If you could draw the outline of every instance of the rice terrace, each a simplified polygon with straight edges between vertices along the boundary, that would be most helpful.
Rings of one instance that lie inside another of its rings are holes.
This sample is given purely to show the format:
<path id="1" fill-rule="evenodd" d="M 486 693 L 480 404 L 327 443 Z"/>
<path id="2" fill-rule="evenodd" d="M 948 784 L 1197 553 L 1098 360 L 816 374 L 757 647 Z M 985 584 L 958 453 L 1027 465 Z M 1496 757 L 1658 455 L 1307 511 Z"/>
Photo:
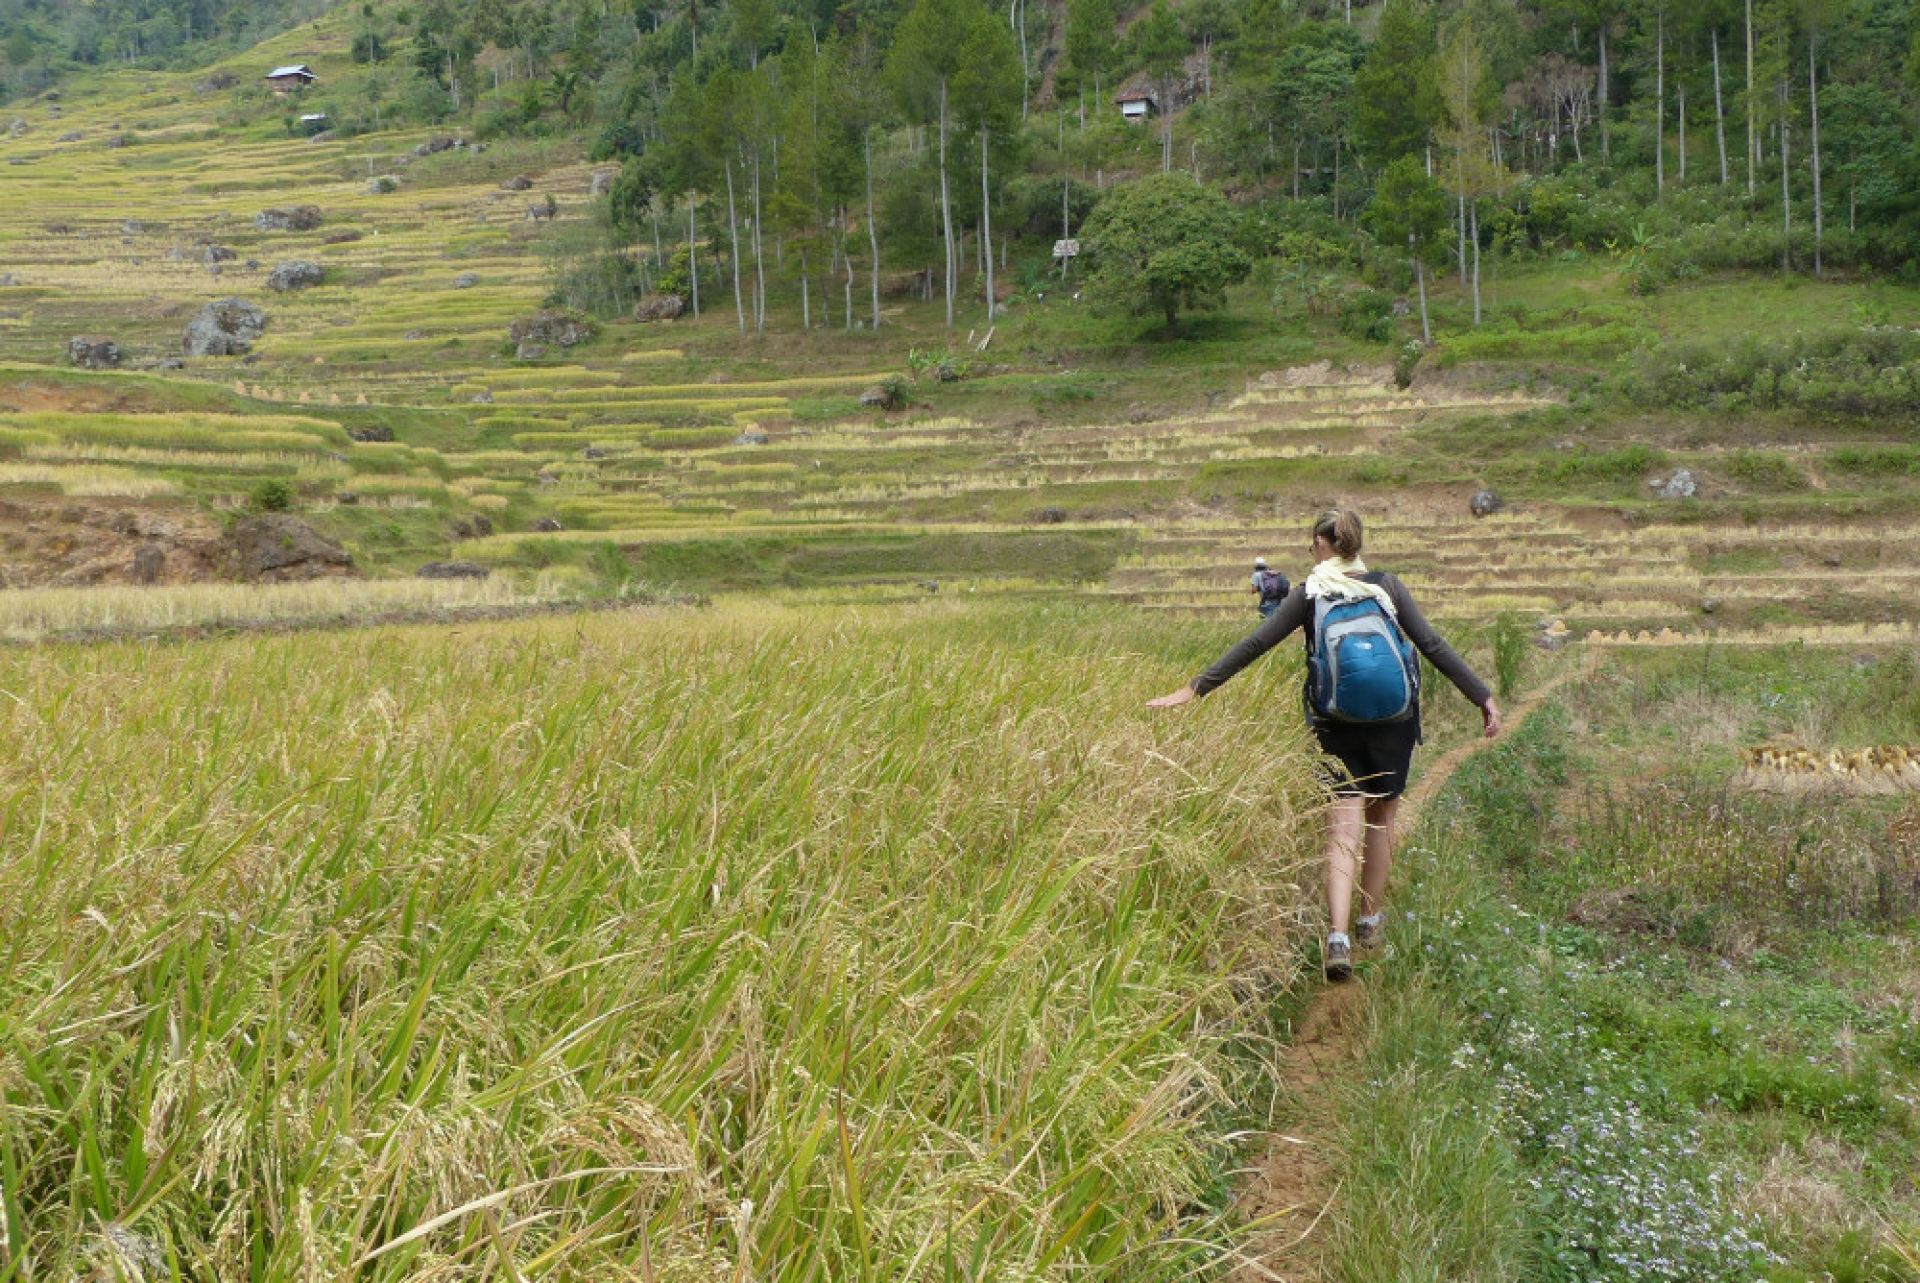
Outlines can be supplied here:
<path id="1" fill-rule="evenodd" d="M 1491 1280 L 1920 1281 L 1920 16 L 1904 0 L 749 0 L 0 0 L 0 1280 Z M 1418 683 L 1411 782 L 1371 791 L 1328 732 L 1330 601 L 1390 618 Z M 1315 656 L 1289 637 L 1240 671 L 1240 639 L 1303 617 Z"/>

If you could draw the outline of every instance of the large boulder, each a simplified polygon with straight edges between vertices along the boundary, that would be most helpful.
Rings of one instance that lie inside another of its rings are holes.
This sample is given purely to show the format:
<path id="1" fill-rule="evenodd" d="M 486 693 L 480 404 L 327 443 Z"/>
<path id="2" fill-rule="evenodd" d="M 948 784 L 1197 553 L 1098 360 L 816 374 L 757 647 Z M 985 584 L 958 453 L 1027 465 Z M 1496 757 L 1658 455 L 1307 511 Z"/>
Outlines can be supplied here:
<path id="1" fill-rule="evenodd" d="M 357 443 L 389 443 L 394 441 L 395 437 L 391 427 L 382 424 L 350 426 L 345 430 L 350 439 Z"/>
<path id="2" fill-rule="evenodd" d="M 225 548 L 229 569 L 248 582 L 283 582 L 308 580 L 351 571 L 352 557 L 342 546 L 323 535 L 302 519 L 281 514 L 261 514 L 241 520 L 226 533 Z"/>
<path id="3" fill-rule="evenodd" d="M 1493 489 L 1483 488 L 1474 493 L 1470 501 L 1470 510 L 1475 517 L 1486 517 L 1500 510 L 1503 505 L 1501 497 Z"/>
<path id="4" fill-rule="evenodd" d="M 480 278 L 477 273 L 469 271 L 460 273 L 453 278 L 452 285 L 453 289 L 468 289 L 477 286 L 480 282 Z"/>
<path id="5" fill-rule="evenodd" d="M 211 243 L 207 243 L 202 248 L 200 257 L 204 266 L 213 267 L 219 264 L 238 260 L 238 253 L 229 247 Z"/>
<path id="6" fill-rule="evenodd" d="M 1671 500 L 1691 498 L 1697 494 L 1698 488 L 1696 480 L 1690 469 L 1680 468 L 1665 480 L 1655 479 L 1649 482 L 1649 486 L 1659 498 Z"/>
<path id="7" fill-rule="evenodd" d="M 450 135 L 441 135 L 434 137 L 415 146 L 412 150 L 413 155 L 423 157 L 453 149 L 457 144 L 457 139 Z"/>
<path id="8" fill-rule="evenodd" d="M 244 299 L 228 298 L 207 304 L 190 322 L 183 337 L 183 355 L 190 357 L 245 355 L 263 334 L 268 322 L 268 314 Z"/>
<path id="9" fill-rule="evenodd" d="M 643 322 L 669 322 L 675 320 L 685 312 L 687 304 L 682 296 L 675 294 L 656 294 L 646 295 L 636 303 L 634 311 L 635 320 Z"/>
<path id="10" fill-rule="evenodd" d="M 517 175 L 500 184 L 502 189 L 516 192 L 530 190 L 534 185 L 532 179 L 525 175 Z"/>
<path id="11" fill-rule="evenodd" d="M 257 214 L 254 220 L 255 229 L 263 231 L 308 231 L 318 228 L 323 220 L 320 208 L 311 204 L 267 209 Z"/>
<path id="12" fill-rule="evenodd" d="M 159 582 L 165 573 L 166 555 L 164 546 L 157 543 L 149 543 L 141 546 L 135 550 L 129 571 L 129 578 L 137 584 L 151 584 Z"/>
<path id="13" fill-rule="evenodd" d="M 513 322 L 509 328 L 509 336 L 515 344 L 551 344 L 564 348 L 570 347 L 591 337 L 594 329 L 588 321 L 563 312 L 545 311 Z"/>
<path id="14" fill-rule="evenodd" d="M 121 362 L 122 352 L 111 338 L 88 336 L 76 336 L 69 340 L 66 351 L 69 361 L 75 366 L 90 370 L 99 370 L 117 367 Z"/>
<path id="15" fill-rule="evenodd" d="M 320 284 L 324 280 L 325 271 L 321 265 L 307 260 L 293 260 L 276 266 L 266 281 L 267 287 L 278 292 L 285 292 L 303 289 Z"/>
<path id="16" fill-rule="evenodd" d="M 614 176 L 611 171 L 595 171 L 590 179 L 589 196 L 597 196 L 605 194 L 610 190 L 612 180 Z"/>
<path id="17" fill-rule="evenodd" d="M 400 179 L 394 175 L 386 174 L 371 178 L 365 188 L 366 194 L 377 195 L 390 194 L 400 189 Z"/>

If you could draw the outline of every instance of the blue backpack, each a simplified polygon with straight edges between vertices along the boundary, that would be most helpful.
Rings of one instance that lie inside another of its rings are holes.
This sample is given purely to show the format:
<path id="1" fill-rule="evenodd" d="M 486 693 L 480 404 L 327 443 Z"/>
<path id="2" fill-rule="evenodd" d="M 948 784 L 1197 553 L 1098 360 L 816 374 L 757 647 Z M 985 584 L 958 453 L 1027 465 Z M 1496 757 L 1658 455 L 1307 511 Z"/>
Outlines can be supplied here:
<path id="1" fill-rule="evenodd" d="M 1328 720 L 1359 724 L 1400 722 L 1414 715 L 1418 708 L 1419 666 L 1415 650 L 1390 613 L 1372 596 L 1351 600 L 1322 597 L 1314 598 L 1314 620 L 1308 655 L 1308 699 L 1315 713 Z"/>

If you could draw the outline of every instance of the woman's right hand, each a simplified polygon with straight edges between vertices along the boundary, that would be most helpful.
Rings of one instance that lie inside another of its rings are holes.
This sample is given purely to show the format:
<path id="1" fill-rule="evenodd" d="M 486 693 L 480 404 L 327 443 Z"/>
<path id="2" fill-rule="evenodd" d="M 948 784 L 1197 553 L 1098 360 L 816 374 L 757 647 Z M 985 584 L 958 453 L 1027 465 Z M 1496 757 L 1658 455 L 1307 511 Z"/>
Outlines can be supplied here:
<path id="1" fill-rule="evenodd" d="M 1183 686 L 1175 691 L 1164 696 L 1148 701 L 1147 708 L 1166 708 L 1177 707 L 1191 702 L 1197 697 L 1191 686 Z"/>

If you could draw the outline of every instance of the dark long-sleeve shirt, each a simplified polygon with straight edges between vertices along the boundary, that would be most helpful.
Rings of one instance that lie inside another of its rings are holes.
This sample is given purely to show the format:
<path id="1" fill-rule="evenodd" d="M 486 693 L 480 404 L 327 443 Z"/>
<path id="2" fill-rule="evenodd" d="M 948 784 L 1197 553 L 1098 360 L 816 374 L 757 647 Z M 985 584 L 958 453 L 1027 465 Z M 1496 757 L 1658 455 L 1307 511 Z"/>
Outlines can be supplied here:
<path id="1" fill-rule="evenodd" d="M 1420 652 L 1476 706 L 1483 706 L 1491 696 L 1491 690 L 1424 617 L 1407 588 L 1396 576 L 1386 572 L 1369 572 L 1360 578 L 1384 588 L 1392 599 L 1399 626 Z M 1294 587 L 1275 612 L 1190 684 L 1197 695 L 1204 696 L 1225 682 L 1298 629 L 1311 626 L 1313 607 L 1303 584 Z"/>

